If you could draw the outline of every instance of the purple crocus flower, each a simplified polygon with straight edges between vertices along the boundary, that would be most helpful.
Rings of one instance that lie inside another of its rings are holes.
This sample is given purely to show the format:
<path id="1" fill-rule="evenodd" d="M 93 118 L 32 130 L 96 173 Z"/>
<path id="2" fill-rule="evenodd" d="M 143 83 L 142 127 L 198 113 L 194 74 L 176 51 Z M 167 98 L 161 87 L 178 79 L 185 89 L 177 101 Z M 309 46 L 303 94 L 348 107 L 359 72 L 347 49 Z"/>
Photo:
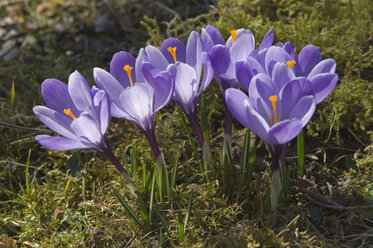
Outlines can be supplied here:
<path id="1" fill-rule="evenodd" d="M 186 46 L 178 40 L 173 38 L 166 39 L 162 44 L 160 48 L 160 51 L 148 46 L 145 50 L 149 59 L 145 59 L 143 65 L 143 69 L 144 75 L 148 82 L 154 84 L 154 78 L 163 71 L 167 71 L 171 76 L 174 82 L 175 87 L 172 98 L 180 107 L 190 121 L 198 139 L 200 147 L 208 146 L 204 139 L 197 117 L 197 106 L 199 97 L 203 90 L 208 86 L 212 79 L 213 72 L 209 58 L 206 55 L 206 53 L 202 52 L 202 45 L 201 40 L 197 32 L 192 31 L 188 38 L 187 44 Z M 204 76 L 202 81 L 200 81 L 202 67 L 202 63 L 204 66 Z"/>
<path id="2" fill-rule="evenodd" d="M 317 104 L 324 100 L 331 92 L 334 88 L 338 80 L 338 76 L 335 72 L 336 64 L 334 60 L 329 58 L 329 59 L 322 60 L 320 52 L 315 46 L 311 45 L 305 46 L 296 58 L 295 57 L 294 49 L 289 42 L 284 45 L 279 43 L 253 56 L 249 56 L 246 61 L 242 62 L 236 63 L 236 72 L 238 81 L 242 88 L 247 91 L 252 77 L 259 73 L 265 73 L 272 78 L 273 81 L 280 84 L 278 87 L 281 87 L 286 82 L 298 77 L 305 77 L 307 81 L 310 85 L 315 96 Z M 274 70 L 275 66 L 277 68 L 281 68 L 281 70 Z"/>
<path id="3" fill-rule="evenodd" d="M 147 138 L 157 162 L 164 163 L 162 154 L 159 149 L 154 132 L 154 114 L 167 104 L 171 98 L 174 89 L 174 85 L 168 73 L 159 73 L 150 84 L 145 82 L 141 69 L 141 63 L 144 58 L 142 52 L 137 59 L 126 52 L 119 52 L 114 55 L 110 65 L 110 74 L 101 68 L 94 68 L 94 79 L 99 88 L 103 89 L 110 97 L 111 101 L 111 114 L 116 117 L 125 119 L 135 123 L 143 132 Z"/>
<path id="4" fill-rule="evenodd" d="M 76 71 L 70 75 L 68 85 L 56 79 L 48 79 L 43 82 L 42 87 L 42 94 L 47 106 L 35 106 L 33 110 L 36 116 L 48 127 L 55 132 L 62 136 L 36 135 L 36 141 L 47 148 L 55 150 L 64 151 L 83 149 L 92 149 L 101 152 L 107 156 L 127 182 L 132 183 L 131 178 L 111 150 L 108 142 L 106 138 L 106 133 L 110 120 L 110 106 L 105 92 L 94 87 L 91 89 L 84 78 L 79 72 Z"/>
<path id="5" fill-rule="evenodd" d="M 281 187 L 281 183 L 279 179 L 279 170 L 285 163 L 286 151 L 287 143 L 297 136 L 313 115 L 316 105 L 316 99 L 309 84 L 305 78 L 297 78 L 285 84 L 279 89 L 275 82 L 266 74 L 260 73 L 253 78 L 249 88 L 249 97 L 241 91 L 233 88 L 226 91 L 225 98 L 228 108 L 232 114 L 240 123 L 260 137 L 266 143 L 270 150 L 272 155 L 272 162 L 271 167 L 274 173 L 271 188 L 271 194 L 272 210 L 277 207 L 278 198 Z"/>

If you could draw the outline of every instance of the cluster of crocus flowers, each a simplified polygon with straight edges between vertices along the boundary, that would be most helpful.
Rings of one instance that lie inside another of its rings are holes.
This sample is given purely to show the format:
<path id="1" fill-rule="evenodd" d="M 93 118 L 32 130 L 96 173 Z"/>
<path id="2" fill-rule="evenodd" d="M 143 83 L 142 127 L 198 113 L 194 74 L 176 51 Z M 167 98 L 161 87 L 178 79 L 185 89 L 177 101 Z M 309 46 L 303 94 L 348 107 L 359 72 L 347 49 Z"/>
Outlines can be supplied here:
<path id="1" fill-rule="evenodd" d="M 272 29 L 268 32 L 257 49 L 252 31 L 245 29 L 231 30 L 231 35 L 226 42 L 220 32 L 214 27 L 209 25 L 201 30 L 201 36 L 195 31 L 190 32 L 186 46 L 179 40 L 172 38 L 166 39 L 159 48 L 150 45 L 140 50 L 137 58 L 126 52 L 119 52 L 114 55 L 110 64 L 110 73 L 100 68 L 94 68 L 94 79 L 97 87 L 90 88 L 84 78 L 77 72 L 71 74 L 68 85 L 54 79 L 47 79 L 42 86 L 43 96 L 48 107 L 38 106 L 34 108 L 35 115 L 47 126 L 63 137 L 40 135 L 35 138 L 40 144 L 56 150 L 93 149 L 104 153 L 127 180 L 132 181 L 111 150 L 105 135 L 111 116 L 128 120 L 136 124 L 148 140 L 158 165 L 165 166 L 165 161 L 156 140 L 154 126 L 154 115 L 171 100 L 175 101 L 190 121 L 206 160 L 211 159 L 209 146 L 203 136 L 198 119 L 198 103 L 200 94 L 205 90 L 214 77 L 221 89 L 226 108 L 225 119 L 224 149 L 229 149 L 232 123 L 232 116 L 262 139 L 271 152 L 273 176 L 271 190 L 272 206 L 275 210 L 281 184 L 279 177 L 279 169 L 285 165 L 287 143 L 297 136 L 311 118 L 317 105 L 329 95 L 338 81 L 338 76 L 335 72 L 336 67 L 334 59 L 322 59 L 320 52 L 315 46 L 309 45 L 302 49 L 297 58 L 290 42 L 273 44 L 274 36 Z"/>

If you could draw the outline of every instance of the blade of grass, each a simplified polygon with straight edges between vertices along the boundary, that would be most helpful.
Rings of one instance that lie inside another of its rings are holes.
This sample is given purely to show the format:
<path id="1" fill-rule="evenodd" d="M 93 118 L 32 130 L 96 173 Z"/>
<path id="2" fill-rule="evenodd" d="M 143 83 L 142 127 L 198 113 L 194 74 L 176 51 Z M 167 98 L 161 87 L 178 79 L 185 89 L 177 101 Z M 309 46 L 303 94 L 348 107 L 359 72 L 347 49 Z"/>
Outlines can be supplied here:
<path id="1" fill-rule="evenodd" d="M 172 237 L 170 231 L 169 231 L 166 223 L 165 220 L 159 211 L 155 206 L 153 209 L 160 219 L 161 223 L 164 228 L 166 232 L 168 237 L 171 239 Z"/>
<path id="2" fill-rule="evenodd" d="M 250 138 L 250 132 L 247 128 L 245 135 L 243 148 L 242 153 L 241 166 L 242 170 L 241 179 L 241 185 L 244 185 L 247 177 L 247 169 L 249 160 Z"/>
<path id="3" fill-rule="evenodd" d="M 15 84 L 13 80 L 11 88 L 11 91 L 10 104 L 12 108 L 14 104 L 15 94 Z"/>
<path id="4" fill-rule="evenodd" d="M 134 145 L 131 151 L 131 166 L 132 174 L 134 174 L 137 170 L 137 150 L 135 146 Z"/>
<path id="5" fill-rule="evenodd" d="M 30 194 L 29 181 L 29 165 L 31 153 L 31 149 L 29 149 L 29 150 L 26 166 L 26 176 L 25 174 L 26 180 L 26 190 L 27 194 Z"/>
<path id="6" fill-rule="evenodd" d="M 176 183 L 176 179 L 178 170 L 179 158 L 180 157 L 178 153 L 175 158 L 175 160 L 171 176 L 171 190 L 172 188 L 171 192 L 172 192 L 174 188 Z"/>
<path id="7" fill-rule="evenodd" d="M 183 235 L 185 238 L 185 231 L 190 218 L 191 210 L 192 206 L 193 194 L 193 190 L 190 194 L 189 200 L 188 202 L 186 214 L 184 219 L 183 230 Z"/>
<path id="8" fill-rule="evenodd" d="M 304 139 L 304 129 L 302 129 L 302 131 L 298 134 L 297 139 L 297 147 L 298 165 L 298 176 L 301 177 L 304 175 Z"/>
<path id="9" fill-rule="evenodd" d="M 144 224 L 141 221 L 136 215 L 132 209 L 123 198 L 119 193 L 117 190 L 118 189 L 113 188 L 115 195 L 130 217 L 138 224 L 140 228 L 143 228 Z"/>
<path id="10" fill-rule="evenodd" d="M 156 175 L 157 174 L 153 173 L 152 178 L 151 191 L 150 195 L 149 210 L 149 222 L 152 223 L 153 209 L 154 201 L 155 187 L 155 183 Z"/>

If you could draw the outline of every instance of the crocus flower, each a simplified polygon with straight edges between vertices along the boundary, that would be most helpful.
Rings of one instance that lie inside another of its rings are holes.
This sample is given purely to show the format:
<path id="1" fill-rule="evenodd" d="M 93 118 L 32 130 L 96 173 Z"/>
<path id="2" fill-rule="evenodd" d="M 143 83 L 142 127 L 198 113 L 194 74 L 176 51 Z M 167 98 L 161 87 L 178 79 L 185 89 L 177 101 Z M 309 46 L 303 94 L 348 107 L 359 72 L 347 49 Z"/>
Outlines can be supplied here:
<path id="1" fill-rule="evenodd" d="M 153 85 L 154 77 L 163 71 L 167 71 L 171 76 L 174 82 L 175 87 L 172 98 L 180 107 L 190 121 L 198 139 L 201 148 L 207 145 L 204 139 L 197 117 L 197 106 L 199 97 L 203 90 L 208 86 L 212 79 L 213 73 L 210 61 L 206 54 L 202 52 L 202 45 L 198 32 L 192 31 L 188 39 L 186 46 L 178 40 L 173 38 L 166 39 L 162 44 L 158 52 L 152 48 L 148 47 L 146 49 L 149 62 L 143 62 L 143 69 L 144 75 L 148 82 L 152 82 Z M 204 66 L 204 76 L 202 81 L 200 80 L 202 67 L 202 63 Z M 158 61 L 164 61 L 161 63 Z"/>
<path id="2" fill-rule="evenodd" d="M 105 92 L 94 87 L 91 89 L 84 78 L 79 72 L 76 71 L 70 75 L 68 85 L 56 79 L 48 79 L 43 82 L 42 87 L 42 94 L 47 106 L 35 106 L 33 110 L 36 116 L 49 128 L 62 136 L 36 135 L 36 141 L 47 148 L 55 150 L 64 151 L 82 149 L 92 149 L 101 152 L 107 156 L 127 182 L 132 183 L 131 178 L 111 150 L 108 142 L 106 138 L 106 133 L 110 120 L 110 106 Z"/>
<path id="3" fill-rule="evenodd" d="M 94 77 L 96 84 L 108 94 L 111 100 L 111 112 L 113 116 L 125 119 L 135 123 L 143 132 L 147 138 L 157 161 L 162 160 L 163 164 L 163 156 L 162 156 L 155 138 L 154 129 L 154 114 L 167 104 L 171 98 L 174 89 L 174 85 L 168 73 L 159 73 L 153 80 L 151 85 L 145 82 L 141 69 L 140 63 L 143 59 L 142 55 L 136 59 L 127 52 L 119 52 L 114 55 L 110 65 L 110 74 L 101 68 L 94 68 Z"/>
<path id="4" fill-rule="evenodd" d="M 286 82 L 298 77 L 306 77 L 308 83 L 309 83 L 316 98 L 316 102 L 319 103 L 325 99 L 331 92 L 334 88 L 338 80 L 338 76 L 335 72 L 336 64 L 333 59 L 327 59 L 323 60 L 319 51 L 315 46 L 311 45 L 305 46 L 296 58 L 295 57 L 294 49 L 289 42 L 284 45 L 279 43 L 263 52 L 266 56 L 258 56 L 258 54 L 254 56 L 249 56 L 246 61 L 236 64 L 236 72 L 239 83 L 246 92 L 252 77 L 259 73 L 265 73 L 272 78 L 273 81 L 280 84 L 278 87 L 281 87 Z"/>
<path id="5" fill-rule="evenodd" d="M 279 180 L 279 167 L 283 166 L 285 162 L 287 143 L 299 134 L 302 129 L 310 119 L 315 111 L 316 99 L 309 84 L 305 78 L 298 78 L 286 83 L 280 90 L 268 75 L 261 73 L 253 77 L 249 90 L 249 96 L 237 89 L 229 89 L 226 91 L 225 98 L 228 108 L 236 119 L 244 126 L 249 129 L 261 138 L 266 143 L 270 150 L 272 155 L 272 162 L 271 167 L 274 173 L 273 179 L 271 187 L 272 209 L 276 209 L 279 194 L 281 187 L 277 187 L 281 184 Z"/>

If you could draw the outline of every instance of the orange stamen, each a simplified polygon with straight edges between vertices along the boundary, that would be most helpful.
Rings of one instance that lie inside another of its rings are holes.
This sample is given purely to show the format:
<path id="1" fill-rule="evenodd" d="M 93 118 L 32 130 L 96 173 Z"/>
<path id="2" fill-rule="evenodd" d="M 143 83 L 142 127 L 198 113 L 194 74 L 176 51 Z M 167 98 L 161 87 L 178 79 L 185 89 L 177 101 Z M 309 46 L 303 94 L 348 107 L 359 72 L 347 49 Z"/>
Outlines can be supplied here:
<path id="1" fill-rule="evenodd" d="M 128 65 L 125 65 L 123 68 L 127 73 L 131 86 L 133 87 L 133 83 L 131 75 L 131 72 L 132 70 L 134 68 Z"/>
<path id="2" fill-rule="evenodd" d="M 236 39 L 238 32 L 237 34 L 237 30 L 232 30 L 230 31 L 232 38 L 232 45 L 233 45 Z"/>
<path id="3" fill-rule="evenodd" d="M 286 63 L 290 69 L 294 69 L 293 68 L 296 62 L 293 60 L 289 60 L 291 61 L 287 61 Z"/>
<path id="4" fill-rule="evenodd" d="M 168 53 L 169 51 L 170 53 L 173 57 L 174 61 L 175 64 L 177 60 L 176 57 L 176 49 L 178 48 L 174 47 L 168 47 L 167 49 Z"/>
<path id="5" fill-rule="evenodd" d="M 271 113 L 271 120 L 270 118 L 271 126 L 272 126 L 280 121 L 280 115 L 277 111 L 276 109 L 277 101 L 278 100 L 277 95 L 273 95 L 275 96 L 270 96 L 269 99 L 271 101 L 273 108 L 272 112 Z M 273 115 L 274 117 L 274 124 L 273 121 Z"/>
<path id="6" fill-rule="evenodd" d="M 76 118 L 73 113 L 72 113 L 70 108 L 66 109 L 65 108 L 63 112 L 65 112 L 63 113 L 69 116 L 73 119 L 77 119 Z"/>

